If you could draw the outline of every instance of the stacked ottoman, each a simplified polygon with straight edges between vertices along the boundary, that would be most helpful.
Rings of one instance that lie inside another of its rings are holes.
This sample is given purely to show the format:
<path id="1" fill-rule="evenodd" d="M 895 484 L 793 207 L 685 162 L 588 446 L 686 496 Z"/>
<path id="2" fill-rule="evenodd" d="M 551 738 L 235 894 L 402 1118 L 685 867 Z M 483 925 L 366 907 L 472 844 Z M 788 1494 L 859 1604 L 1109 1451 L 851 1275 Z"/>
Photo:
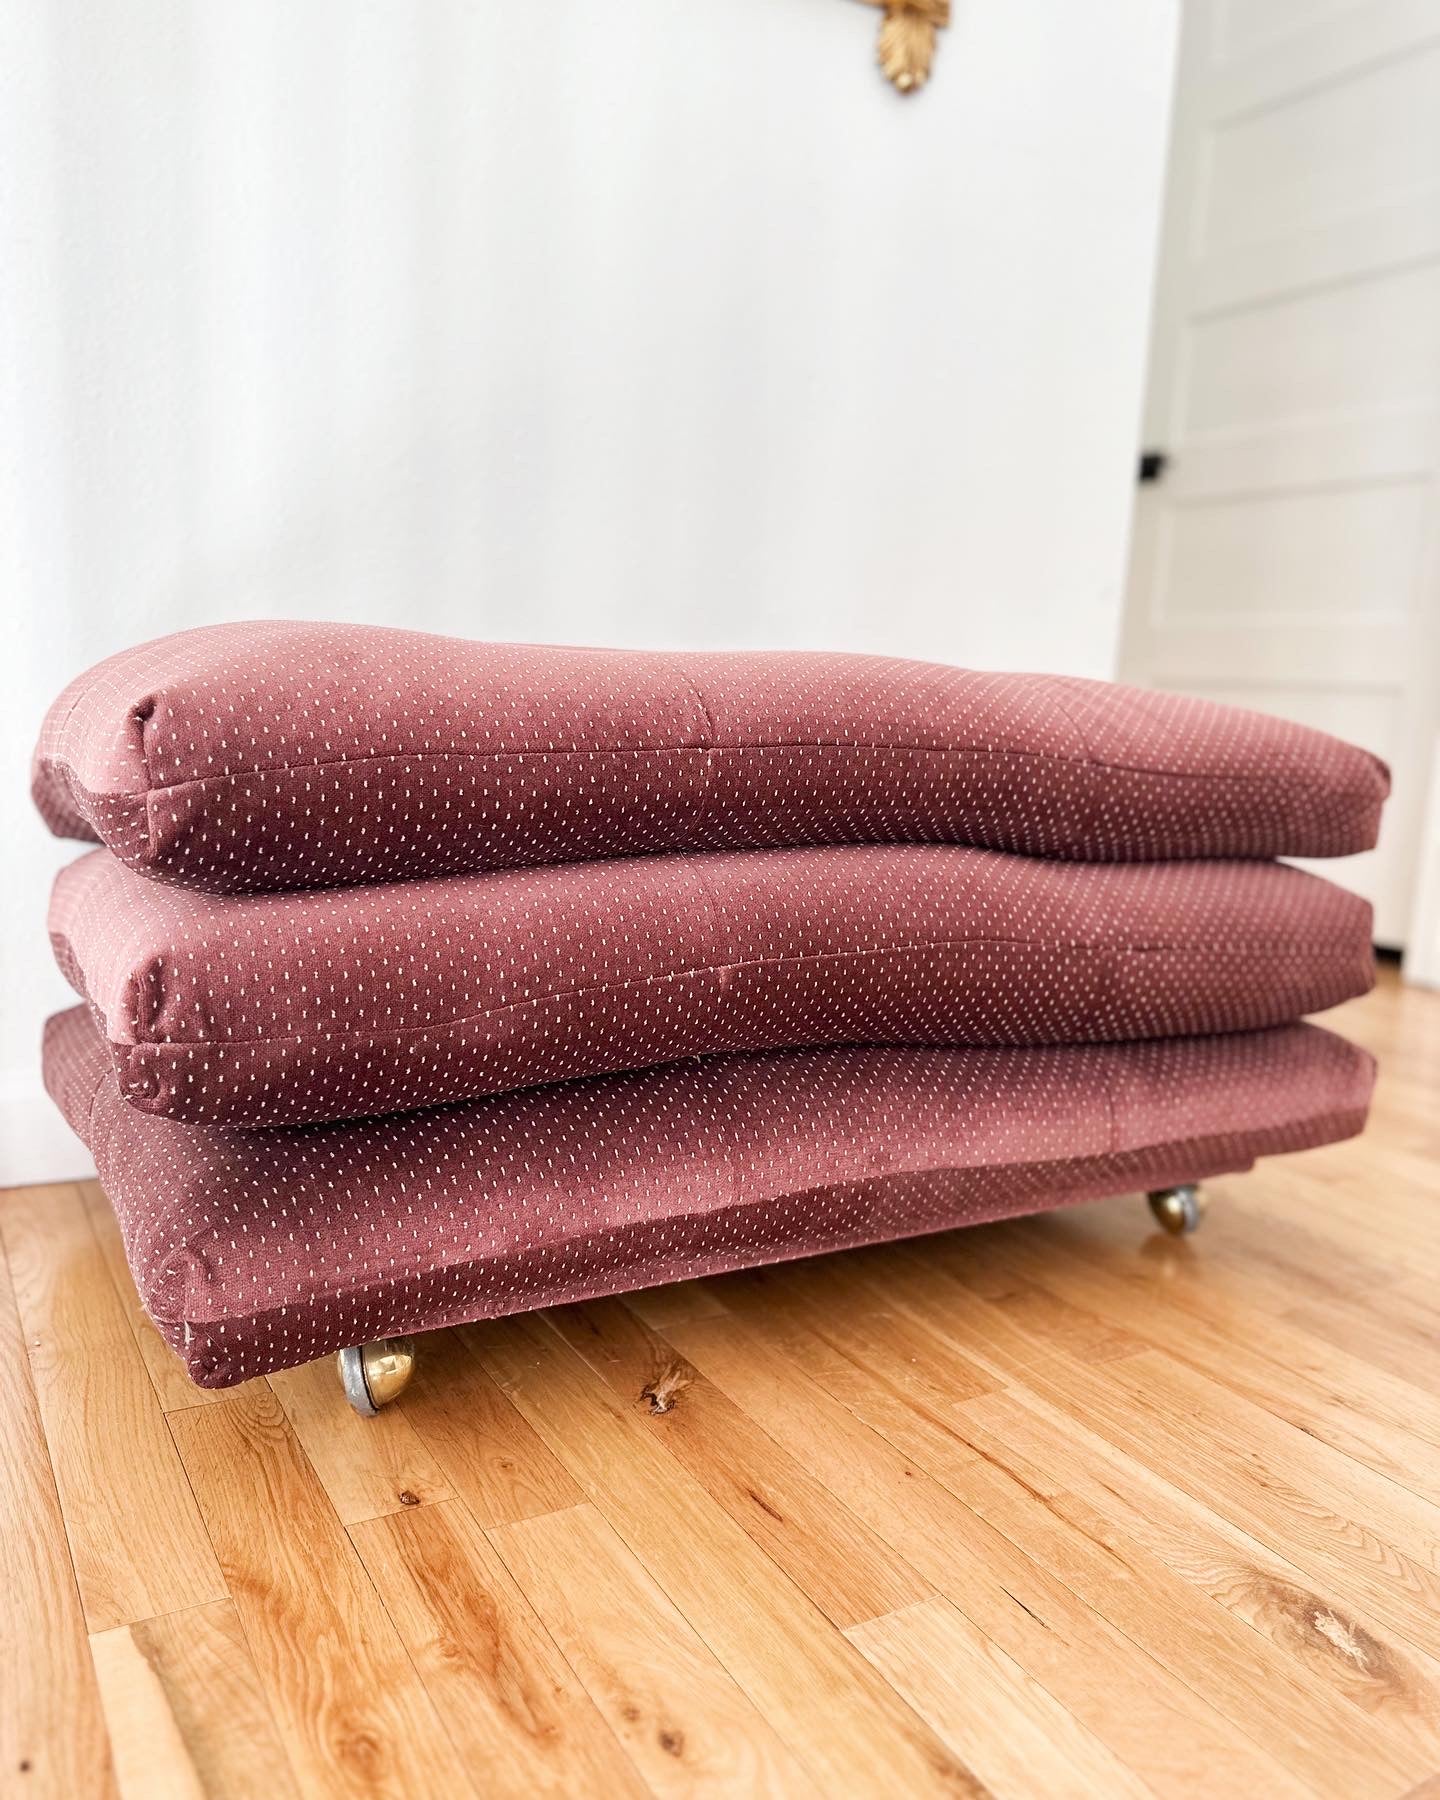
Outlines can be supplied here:
<path id="1" fill-rule="evenodd" d="M 219 1387 L 339 1350 L 353 1401 L 369 1411 L 403 1362 L 386 1342 L 412 1332 L 1139 1189 L 1174 1229 L 1195 1223 L 1195 1182 L 1360 1130 L 1374 1072 L 1364 1052 L 1300 1019 L 1366 990 L 1373 977 L 1368 906 L 1276 857 L 1344 855 L 1373 845 L 1388 777 L 1368 753 L 1291 724 L 1194 700 L 1057 677 L 976 673 L 893 659 L 804 653 L 649 653 L 483 644 L 373 628 L 278 621 L 207 628 L 137 647 L 79 677 L 50 710 L 35 759 L 36 804 L 57 834 L 99 841 L 57 879 L 50 928 L 59 963 L 85 1004 L 50 1020 L 44 1049 L 48 1089 L 95 1157 L 144 1304 L 197 1383 Z"/>

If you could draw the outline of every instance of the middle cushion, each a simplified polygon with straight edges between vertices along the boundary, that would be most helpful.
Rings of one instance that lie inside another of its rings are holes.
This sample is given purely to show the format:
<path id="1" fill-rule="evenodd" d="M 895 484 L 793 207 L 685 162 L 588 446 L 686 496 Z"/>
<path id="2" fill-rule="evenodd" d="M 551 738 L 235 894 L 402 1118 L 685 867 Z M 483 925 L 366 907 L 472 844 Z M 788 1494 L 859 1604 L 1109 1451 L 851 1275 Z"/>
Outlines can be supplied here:
<path id="1" fill-rule="evenodd" d="M 206 1124 L 265 1127 L 381 1114 L 715 1052 L 840 1044 L 1023 1046 L 1181 1036 L 1284 1024 L 1365 991 L 1372 979 L 1369 904 L 1321 879 L 1269 862 L 1077 865 L 960 847 L 875 846 L 656 856 L 327 890 L 224 897 L 163 885 L 135 874 L 102 849 L 60 873 L 49 920 L 60 968 L 97 1015 L 124 1097 L 143 1111 Z"/>

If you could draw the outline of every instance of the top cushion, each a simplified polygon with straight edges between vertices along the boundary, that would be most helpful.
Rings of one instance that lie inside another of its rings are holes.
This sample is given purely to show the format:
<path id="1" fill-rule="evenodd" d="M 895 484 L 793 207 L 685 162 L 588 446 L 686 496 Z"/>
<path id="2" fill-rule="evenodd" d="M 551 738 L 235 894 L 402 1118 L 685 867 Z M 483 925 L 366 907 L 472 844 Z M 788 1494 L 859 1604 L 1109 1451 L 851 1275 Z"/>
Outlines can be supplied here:
<path id="1" fill-rule="evenodd" d="M 1346 854 L 1373 846 L 1389 776 L 1370 754 L 1300 725 L 1195 699 L 1057 676 L 981 673 L 875 656 L 801 652 L 661 653 L 481 643 L 358 625 L 261 621 L 208 627 L 151 642 L 106 660 L 71 684 L 47 715 L 35 758 L 33 796 L 54 833 L 102 841 L 133 869 L 212 892 L 329 886 L 652 851 L 911 841 L 949 843 L 1096 861 Z"/>

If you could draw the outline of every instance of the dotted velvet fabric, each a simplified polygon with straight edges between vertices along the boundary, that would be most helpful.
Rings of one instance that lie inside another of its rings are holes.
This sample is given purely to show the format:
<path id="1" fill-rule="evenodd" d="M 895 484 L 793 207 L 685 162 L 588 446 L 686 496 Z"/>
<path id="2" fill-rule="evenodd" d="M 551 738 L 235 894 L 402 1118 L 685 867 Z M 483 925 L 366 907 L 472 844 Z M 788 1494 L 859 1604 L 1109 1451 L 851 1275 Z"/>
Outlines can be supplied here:
<path id="1" fill-rule="evenodd" d="M 214 893 L 368 883 L 641 852 L 883 842 L 947 843 L 1091 861 L 1344 854 L 1373 846 L 1389 776 L 1365 751 L 1288 722 L 1187 697 L 1054 676 L 973 672 L 875 656 L 801 652 L 659 653 L 480 643 L 375 627 L 286 621 L 217 625 L 151 642 L 106 660 L 71 684 L 47 715 L 36 754 L 32 792 L 53 832 L 100 841 L 134 869 Z"/>
<path id="2" fill-rule="evenodd" d="M 95 1157 L 145 1306 L 199 1384 L 216 1387 L 312 1359 L 344 1345 L 934 1230 L 1245 1168 L 1259 1155 L 1307 1148 L 1360 1130 L 1374 1070 L 1366 1053 L 1315 1026 L 1140 1044 L 1014 1049 L 826 1049 L 725 1056 L 516 1093 L 370 1122 L 257 1132 L 193 1126 L 143 1114 L 122 1100 L 101 1039 L 84 1007 L 51 1019 L 44 1044 L 47 1086 Z"/>
<path id="3" fill-rule="evenodd" d="M 351 888 L 254 895 L 211 895 L 143 879 L 102 849 L 80 859 L 58 877 L 49 922 L 59 964 L 95 1011 L 124 1098 L 146 1112 L 208 1124 L 268 1126 L 381 1114 L 714 1052 L 838 1044 L 1025 1046 L 1193 1035 L 1283 1024 L 1366 991 L 1373 978 L 1369 904 L 1307 873 L 1265 862 L 1074 864 L 950 846 L 870 846 L 636 857 Z"/>

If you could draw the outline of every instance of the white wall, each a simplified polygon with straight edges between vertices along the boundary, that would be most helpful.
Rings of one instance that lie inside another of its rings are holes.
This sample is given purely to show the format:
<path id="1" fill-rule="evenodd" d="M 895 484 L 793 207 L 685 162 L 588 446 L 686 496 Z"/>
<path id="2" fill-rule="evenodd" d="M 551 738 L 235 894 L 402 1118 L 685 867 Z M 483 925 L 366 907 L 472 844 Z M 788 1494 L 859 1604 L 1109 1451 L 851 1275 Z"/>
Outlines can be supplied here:
<path id="1" fill-rule="evenodd" d="M 48 965 L 42 918 L 50 874 L 74 849 L 53 844 L 28 812 L 22 770 L 43 705 L 72 673 L 133 640 L 205 621 L 259 615 L 347 617 L 496 637 L 643 643 L 862 646 L 974 664 L 1109 674 L 1116 640 L 1175 19 L 1162 0 L 960 0 L 926 93 L 901 101 L 873 72 L 874 11 L 837 0 L 674 0 L 643 7 L 339 0 L 198 6 L 187 0 L 0 0 L 0 572 L 6 604 L 3 840 L 14 853 L 0 896 L 6 1006 L 0 1024 L 0 1102 L 10 1101 L 4 1180 L 72 1173 L 84 1163 L 32 1108 L 39 1020 L 69 995 Z"/>
<path id="2" fill-rule="evenodd" d="M 1428 803 L 1421 827 L 1416 861 L 1418 870 L 1411 920 L 1411 933 L 1404 960 L 1404 974 L 1407 981 L 1440 990 L 1440 735 L 1430 744 Z"/>

